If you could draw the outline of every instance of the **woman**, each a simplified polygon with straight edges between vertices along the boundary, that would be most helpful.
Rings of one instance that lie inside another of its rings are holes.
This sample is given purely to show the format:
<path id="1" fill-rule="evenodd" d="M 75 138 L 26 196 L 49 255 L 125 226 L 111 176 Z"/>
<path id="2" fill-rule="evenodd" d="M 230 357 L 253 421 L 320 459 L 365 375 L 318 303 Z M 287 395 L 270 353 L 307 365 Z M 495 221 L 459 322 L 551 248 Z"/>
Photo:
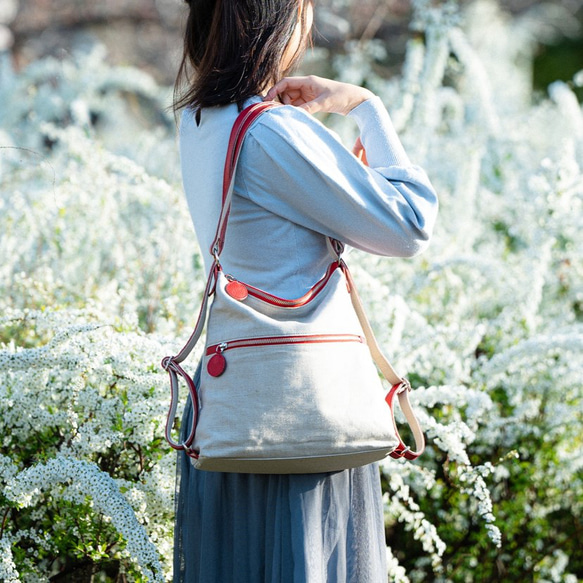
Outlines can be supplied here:
<path id="1" fill-rule="evenodd" d="M 228 236 L 220 259 L 225 272 L 286 299 L 300 297 L 322 276 L 330 261 L 325 238 L 331 236 L 357 248 L 380 255 L 410 257 L 426 247 L 437 212 L 437 198 L 424 172 L 409 161 L 380 99 L 364 88 L 314 77 L 287 77 L 307 45 L 314 12 L 310 0 L 190 0 L 185 36 L 185 52 L 177 84 L 176 109 L 184 107 L 180 130 L 180 148 L 184 187 L 201 250 L 209 250 L 218 220 L 223 167 L 230 131 L 241 108 L 256 101 L 276 99 L 287 105 L 268 110 L 251 126 L 244 143 L 237 172 Z M 329 474 L 289 475 L 232 474 L 194 470 L 185 454 L 179 458 L 175 559 L 175 580 L 187 583 L 369 583 L 386 581 L 384 526 L 379 470 L 376 464 Z M 370 167 L 366 167 L 311 115 L 317 111 L 349 115 L 358 124 Z M 187 407 L 182 427 L 187 427 L 192 410 Z M 207 271 L 213 263 L 208 251 L 204 255 Z"/>

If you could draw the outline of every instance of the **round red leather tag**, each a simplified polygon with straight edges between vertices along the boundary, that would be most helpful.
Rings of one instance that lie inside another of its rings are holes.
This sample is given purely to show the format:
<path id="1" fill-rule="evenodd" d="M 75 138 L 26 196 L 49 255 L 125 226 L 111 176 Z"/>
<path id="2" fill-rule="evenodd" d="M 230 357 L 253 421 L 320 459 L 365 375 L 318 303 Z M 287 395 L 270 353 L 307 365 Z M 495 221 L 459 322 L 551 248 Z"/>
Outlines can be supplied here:
<path id="1" fill-rule="evenodd" d="M 218 353 L 211 357 L 207 364 L 207 371 L 211 376 L 216 377 L 222 375 L 226 368 L 226 359 L 222 354 Z"/>
<path id="2" fill-rule="evenodd" d="M 248 296 L 248 291 L 246 287 L 243 283 L 236 281 L 231 281 L 226 285 L 225 290 L 229 296 L 236 300 L 241 301 L 245 300 Z"/>

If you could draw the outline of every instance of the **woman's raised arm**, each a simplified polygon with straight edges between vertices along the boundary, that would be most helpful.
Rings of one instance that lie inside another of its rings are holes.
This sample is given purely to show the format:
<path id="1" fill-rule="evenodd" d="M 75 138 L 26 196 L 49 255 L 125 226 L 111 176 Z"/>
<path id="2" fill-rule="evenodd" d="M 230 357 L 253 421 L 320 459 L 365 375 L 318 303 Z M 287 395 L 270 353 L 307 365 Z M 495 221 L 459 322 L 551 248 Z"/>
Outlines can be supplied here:
<path id="1" fill-rule="evenodd" d="M 300 107 L 310 113 L 323 112 L 345 115 L 364 101 L 375 96 L 372 92 L 364 88 L 354 85 L 331 80 L 312 75 L 308 76 L 287 77 L 278 82 L 269 90 L 264 99 L 274 101 L 277 97 L 284 104 Z"/>

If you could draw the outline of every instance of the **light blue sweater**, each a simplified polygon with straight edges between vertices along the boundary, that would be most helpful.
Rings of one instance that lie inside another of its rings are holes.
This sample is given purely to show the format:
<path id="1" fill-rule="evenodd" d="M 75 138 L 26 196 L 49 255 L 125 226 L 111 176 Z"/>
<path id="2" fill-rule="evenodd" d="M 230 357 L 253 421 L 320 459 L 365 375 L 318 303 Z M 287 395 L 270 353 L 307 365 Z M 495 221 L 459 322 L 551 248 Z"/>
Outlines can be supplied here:
<path id="1" fill-rule="evenodd" d="M 221 262 L 225 271 L 240 280 L 282 297 L 292 298 L 301 296 L 321 277 L 330 261 L 325 235 L 332 236 L 358 249 L 385 256 L 410 257 L 422 251 L 427 245 L 433 229 L 438 207 L 437 197 L 424 171 L 410 162 L 393 127 L 390 117 L 379 98 L 375 97 L 362 103 L 348 114 L 357 122 L 370 166 L 366 168 L 329 130 L 308 113 L 291 105 L 268 110 L 253 124 L 246 137 L 237 171 L 233 201 Z M 183 112 L 180 130 L 180 147 L 183 183 L 194 226 L 208 271 L 212 262 L 209 249 L 214 237 L 220 209 L 223 170 L 230 130 L 238 114 L 236 105 L 202 110 L 200 126 L 196 124 L 192 110 Z M 253 98 L 247 105 L 261 98 Z"/>

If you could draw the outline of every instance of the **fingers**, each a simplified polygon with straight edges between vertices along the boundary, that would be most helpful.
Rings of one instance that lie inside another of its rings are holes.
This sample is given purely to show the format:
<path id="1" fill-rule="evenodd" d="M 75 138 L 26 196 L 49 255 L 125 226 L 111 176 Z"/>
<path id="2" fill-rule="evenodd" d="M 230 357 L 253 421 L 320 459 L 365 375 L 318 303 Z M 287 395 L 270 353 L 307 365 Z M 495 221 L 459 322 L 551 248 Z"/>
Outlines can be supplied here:
<path id="1" fill-rule="evenodd" d="M 364 165 L 368 166 L 368 163 L 365 150 L 360 137 L 358 137 L 354 145 L 353 149 L 353 153 Z"/>
<path id="2" fill-rule="evenodd" d="M 322 110 L 323 97 L 328 93 L 325 80 L 312 76 L 302 76 L 298 77 L 288 77 L 283 79 L 274 85 L 268 92 L 263 100 L 273 100 L 277 98 L 284 104 L 299 107 L 310 113 L 314 113 Z"/>
<path id="3" fill-rule="evenodd" d="M 288 77 L 283 79 L 274 85 L 268 92 L 265 97 L 266 100 L 274 99 L 278 97 L 283 103 L 300 106 L 319 97 L 322 93 L 326 91 L 328 81 L 314 76 L 304 76 L 302 77 Z"/>
<path id="4" fill-rule="evenodd" d="M 303 88 L 307 87 L 307 77 L 288 77 L 281 80 L 272 87 L 265 96 L 264 100 L 273 100 L 280 96 L 288 95 L 294 92 L 301 94 Z"/>

